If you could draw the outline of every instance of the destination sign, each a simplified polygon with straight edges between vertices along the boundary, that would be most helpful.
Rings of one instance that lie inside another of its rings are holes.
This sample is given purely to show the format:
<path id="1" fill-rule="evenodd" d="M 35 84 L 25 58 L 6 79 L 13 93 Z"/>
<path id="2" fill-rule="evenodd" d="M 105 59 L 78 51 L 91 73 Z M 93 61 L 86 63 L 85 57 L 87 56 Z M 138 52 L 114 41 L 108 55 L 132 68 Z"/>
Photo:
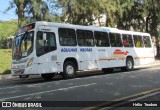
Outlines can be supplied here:
<path id="1" fill-rule="evenodd" d="M 35 28 L 35 23 L 34 23 L 32 24 L 31 24 L 24 26 L 18 29 L 20 30 L 17 31 L 17 35 L 22 33 L 26 32 Z"/>

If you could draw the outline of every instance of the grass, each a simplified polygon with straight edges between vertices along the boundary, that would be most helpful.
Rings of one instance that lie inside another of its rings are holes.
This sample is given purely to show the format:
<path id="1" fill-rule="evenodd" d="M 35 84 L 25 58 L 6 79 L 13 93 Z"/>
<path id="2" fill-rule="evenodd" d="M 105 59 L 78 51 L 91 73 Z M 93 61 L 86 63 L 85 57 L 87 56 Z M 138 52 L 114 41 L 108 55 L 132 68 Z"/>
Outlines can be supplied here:
<path id="1" fill-rule="evenodd" d="M 0 75 L 3 74 L 10 74 L 11 72 L 11 60 L 12 54 L 11 49 L 1 49 L 0 47 Z M 18 25 L 18 21 L 16 20 L 10 20 L 12 21 L 8 21 L 0 22 L 0 40 L 3 38 L 4 39 L 8 38 L 6 37 L 14 36 L 17 30 Z"/>
<path id="2" fill-rule="evenodd" d="M 11 72 L 11 65 L 12 53 L 11 49 L 0 49 L 0 75 L 5 74 L 10 74 Z"/>

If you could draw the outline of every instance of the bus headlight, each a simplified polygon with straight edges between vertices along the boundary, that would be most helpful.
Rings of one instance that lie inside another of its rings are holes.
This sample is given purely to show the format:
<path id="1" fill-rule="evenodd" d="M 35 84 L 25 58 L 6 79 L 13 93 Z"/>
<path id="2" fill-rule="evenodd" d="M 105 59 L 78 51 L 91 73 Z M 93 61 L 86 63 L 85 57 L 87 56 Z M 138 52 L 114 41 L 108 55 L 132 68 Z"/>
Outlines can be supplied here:
<path id="1" fill-rule="evenodd" d="M 33 62 L 34 58 L 32 57 L 28 62 L 26 66 L 27 67 L 31 66 Z"/>

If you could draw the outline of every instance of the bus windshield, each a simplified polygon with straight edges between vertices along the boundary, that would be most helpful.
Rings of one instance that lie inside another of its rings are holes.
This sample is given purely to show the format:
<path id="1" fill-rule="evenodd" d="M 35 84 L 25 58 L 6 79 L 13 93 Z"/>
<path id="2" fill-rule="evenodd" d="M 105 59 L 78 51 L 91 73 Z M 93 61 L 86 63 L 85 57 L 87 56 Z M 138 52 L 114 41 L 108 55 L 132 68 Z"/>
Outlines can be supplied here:
<path id="1" fill-rule="evenodd" d="M 12 58 L 13 56 L 13 60 L 16 60 L 26 57 L 32 53 L 33 49 L 33 45 L 34 45 L 33 41 L 34 37 L 34 31 L 29 31 L 31 32 L 26 32 L 25 34 L 17 35 L 15 38 L 13 45 L 13 54 Z"/>

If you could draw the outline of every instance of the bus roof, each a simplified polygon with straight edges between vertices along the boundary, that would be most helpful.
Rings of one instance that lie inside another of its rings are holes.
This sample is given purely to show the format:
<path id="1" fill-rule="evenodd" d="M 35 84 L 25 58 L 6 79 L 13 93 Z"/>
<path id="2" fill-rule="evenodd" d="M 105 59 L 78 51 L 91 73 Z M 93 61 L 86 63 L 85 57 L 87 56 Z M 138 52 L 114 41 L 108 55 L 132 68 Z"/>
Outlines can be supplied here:
<path id="1" fill-rule="evenodd" d="M 127 34 L 142 35 L 151 35 L 149 33 L 139 32 L 129 31 L 125 30 L 121 30 L 117 28 L 105 27 L 91 26 L 84 26 L 80 25 L 68 24 L 60 23 L 50 22 L 42 21 L 38 21 L 34 23 L 36 23 L 36 25 L 41 26 L 51 26 L 65 28 L 79 29 L 88 30 L 99 31 L 106 32 L 110 33 L 108 32 L 118 33 Z"/>

